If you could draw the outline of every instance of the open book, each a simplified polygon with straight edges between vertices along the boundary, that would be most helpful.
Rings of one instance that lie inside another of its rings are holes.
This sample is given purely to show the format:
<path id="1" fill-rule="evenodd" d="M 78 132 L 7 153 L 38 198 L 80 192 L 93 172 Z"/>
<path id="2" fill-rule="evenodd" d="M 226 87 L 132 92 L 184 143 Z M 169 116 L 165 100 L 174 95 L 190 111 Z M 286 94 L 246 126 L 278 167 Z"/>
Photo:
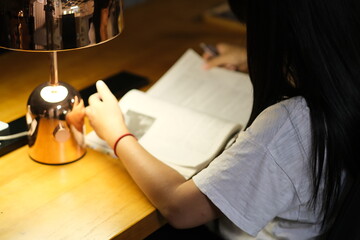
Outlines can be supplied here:
<path id="1" fill-rule="evenodd" d="M 202 70 L 203 59 L 193 50 L 188 50 L 156 84 L 145 93 L 137 90 L 132 90 L 123 96 L 119 102 L 129 129 L 138 139 L 140 144 L 154 156 L 179 172 L 188 179 L 205 167 L 233 141 L 238 132 L 245 126 L 250 115 L 252 104 L 252 86 L 248 75 L 219 68 L 208 70 Z M 86 135 L 86 142 L 89 147 L 113 154 L 112 149 L 93 132 Z"/>

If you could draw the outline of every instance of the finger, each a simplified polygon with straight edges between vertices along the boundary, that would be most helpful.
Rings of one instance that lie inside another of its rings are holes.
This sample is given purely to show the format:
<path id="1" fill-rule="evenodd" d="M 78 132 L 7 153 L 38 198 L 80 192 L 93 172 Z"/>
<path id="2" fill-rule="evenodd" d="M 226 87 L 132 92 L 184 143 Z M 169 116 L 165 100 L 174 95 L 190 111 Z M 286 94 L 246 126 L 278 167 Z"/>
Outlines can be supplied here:
<path id="1" fill-rule="evenodd" d="M 217 46 L 215 47 L 219 50 L 218 51 L 220 54 L 225 52 L 228 51 L 231 46 L 230 44 L 224 43 L 219 43 L 215 45 Z"/>
<path id="2" fill-rule="evenodd" d="M 97 91 L 101 99 L 105 101 L 109 100 L 113 100 L 115 98 L 114 96 L 108 87 L 102 80 L 98 80 L 96 83 L 96 85 Z"/>
<path id="3" fill-rule="evenodd" d="M 207 68 L 208 69 L 218 66 L 221 66 L 228 62 L 226 60 L 226 56 L 220 55 L 220 56 L 209 59 L 205 64 L 205 65 Z"/>
<path id="4" fill-rule="evenodd" d="M 237 66 L 232 64 L 226 64 L 224 67 L 229 70 L 235 71 L 237 68 Z"/>
<path id="5" fill-rule="evenodd" d="M 85 109 L 85 112 L 86 116 L 90 118 L 92 115 L 92 108 L 89 106 L 88 105 Z"/>
<path id="6" fill-rule="evenodd" d="M 93 108 L 91 106 L 87 106 L 85 109 L 84 114 L 85 112 L 85 117 L 86 115 L 89 120 L 90 120 L 91 124 L 93 123 L 94 116 L 96 116 L 96 115 Z"/>
<path id="7" fill-rule="evenodd" d="M 248 71 L 248 67 L 247 63 L 243 64 L 240 64 L 238 68 L 239 71 L 247 73 L 250 71 Z"/>
<path id="8" fill-rule="evenodd" d="M 204 52 L 202 56 L 205 61 L 209 60 L 210 59 L 215 56 L 213 56 L 213 55 L 207 52 Z"/>
<path id="9" fill-rule="evenodd" d="M 89 105 L 93 105 L 100 101 L 101 101 L 100 96 L 98 93 L 95 93 L 91 95 L 88 99 L 88 101 Z"/>

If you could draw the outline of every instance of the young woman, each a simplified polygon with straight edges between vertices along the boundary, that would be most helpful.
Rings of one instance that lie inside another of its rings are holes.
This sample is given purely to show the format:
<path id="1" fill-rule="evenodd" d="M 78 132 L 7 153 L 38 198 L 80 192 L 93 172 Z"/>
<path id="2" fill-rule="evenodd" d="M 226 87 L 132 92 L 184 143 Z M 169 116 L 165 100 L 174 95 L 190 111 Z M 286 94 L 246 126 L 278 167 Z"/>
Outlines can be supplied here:
<path id="1" fill-rule="evenodd" d="M 90 97 L 86 113 L 96 133 L 111 146 L 115 146 L 115 151 L 132 177 L 149 199 L 172 225 L 178 228 L 190 228 L 218 219 L 220 234 L 227 239 L 313 239 L 327 232 L 339 212 L 343 211 L 343 200 L 348 201 L 348 193 L 354 189 L 353 182 L 358 182 L 359 163 L 356 149 L 360 118 L 360 2 L 356 0 L 255 0 L 248 1 L 229 1 L 234 11 L 247 25 L 247 39 L 248 69 L 254 88 L 254 104 L 248 127 L 239 136 L 236 142 L 193 178 L 187 181 L 175 171 L 156 159 L 140 146 L 136 139 L 129 135 L 116 99 L 102 81 L 97 83 L 98 93 Z"/>

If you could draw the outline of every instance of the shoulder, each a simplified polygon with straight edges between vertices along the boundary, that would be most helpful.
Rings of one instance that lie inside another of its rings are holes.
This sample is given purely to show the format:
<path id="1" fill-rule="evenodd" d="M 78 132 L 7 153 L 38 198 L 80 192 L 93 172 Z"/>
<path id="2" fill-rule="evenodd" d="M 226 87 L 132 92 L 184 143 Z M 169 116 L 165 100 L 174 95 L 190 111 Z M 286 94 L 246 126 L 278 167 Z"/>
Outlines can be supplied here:
<path id="1" fill-rule="evenodd" d="M 312 146 L 312 137 L 310 117 L 310 112 L 305 99 L 302 97 L 293 97 L 273 105 L 263 111 L 256 119 L 253 123 L 244 133 L 247 140 L 260 147 L 270 155 L 275 164 L 279 166 L 293 182 L 303 178 L 303 176 L 307 176 L 307 173 Z"/>
<path id="2" fill-rule="evenodd" d="M 272 142 L 277 139 L 282 138 L 286 139 L 285 135 L 289 135 L 290 132 L 295 132 L 293 133 L 299 134 L 303 133 L 308 134 L 310 130 L 310 120 L 309 109 L 307 105 L 306 100 L 302 97 L 298 96 L 287 99 L 273 105 L 264 110 L 254 121 L 251 125 L 246 131 L 249 137 L 259 140 L 264 143 L 268 143 Z"/>

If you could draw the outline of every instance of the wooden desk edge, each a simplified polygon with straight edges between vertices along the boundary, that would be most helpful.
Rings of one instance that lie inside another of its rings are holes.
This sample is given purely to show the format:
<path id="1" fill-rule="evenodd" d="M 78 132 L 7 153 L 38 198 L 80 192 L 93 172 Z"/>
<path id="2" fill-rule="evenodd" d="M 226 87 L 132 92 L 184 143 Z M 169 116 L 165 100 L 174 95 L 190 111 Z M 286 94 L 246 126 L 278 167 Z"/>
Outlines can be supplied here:
<path id="1" fill-rule="evenodd" d="M 157 210 L 155 210 L 145 218 L 143 219 L 135 225 L 131 226 L 126 230 L 118 235 L 110 239 L 114 240 L 118 240 L 139 239 L 143 239 L 160 228 L 161 227 L 166 223 L 166 221 Z"/>

